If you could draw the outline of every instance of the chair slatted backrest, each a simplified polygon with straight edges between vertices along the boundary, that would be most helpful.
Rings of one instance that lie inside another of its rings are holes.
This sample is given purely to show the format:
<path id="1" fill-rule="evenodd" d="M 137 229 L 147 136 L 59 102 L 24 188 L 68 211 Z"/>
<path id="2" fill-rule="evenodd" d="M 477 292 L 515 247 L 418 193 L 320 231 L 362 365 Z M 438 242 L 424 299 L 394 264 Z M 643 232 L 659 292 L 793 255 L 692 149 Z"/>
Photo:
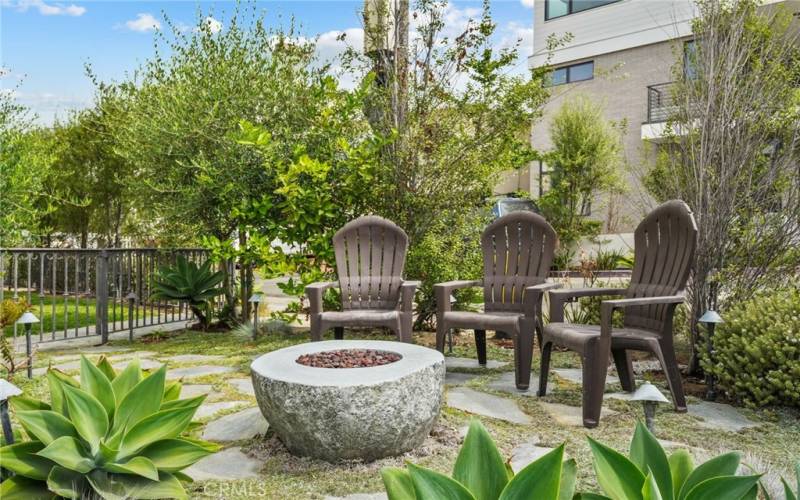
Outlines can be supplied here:
<path id="1" fill-rule="evenodd" d="M 542 216 L 530 212 L 516 211 L 499 218 L 490 224 L 483 233 L 481 241 L 484 260 L 484 306 L 486 311 L 523 312 L 524 289 L 529 286 L 545 283 L 552 264 L 557 243 L 557 236 L 554 230 Z"/>
<path id="2" fill-rule="evenodd" d="M 697 227 L 691 210 L 682 200 L 671 200 L 659 206 L 646 216 L 634 232 L 635 250 L 635 258 L 630 285 L 627 290 L 626 297 L 631 298 L 675 295 L 684 291 L 692 268 L 697 237 Z M 656 331 L 662 331 L 668 308 L 665 304 L 631 307 L 625 310 L 625 326 L 640 328 Z"/>
<path id="3" fill-rule="evenodd" d="M 408 237 L 402 229 L 392 222 L 377 216 L 362 216 L 346 224 L 334 236 L 333 240 L 343 309 L 394 309 L 398 306 L 404 266 L 408 245 Z"/>

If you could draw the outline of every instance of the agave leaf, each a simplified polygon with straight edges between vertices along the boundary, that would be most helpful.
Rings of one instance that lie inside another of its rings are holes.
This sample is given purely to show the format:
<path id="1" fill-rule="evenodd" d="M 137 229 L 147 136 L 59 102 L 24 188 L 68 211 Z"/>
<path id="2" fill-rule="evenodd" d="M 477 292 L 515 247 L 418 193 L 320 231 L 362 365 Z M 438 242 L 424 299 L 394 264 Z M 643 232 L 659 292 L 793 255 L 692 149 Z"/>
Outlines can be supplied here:
<path id="1" fill-rule="evenodd" d="M 115 446 L 107 443 L 101 440 L 99 447 L 99 452 L 102 459 L 103 463 L 112 463 L 117 460 L 118 452 L 118 442 Z"/>
<path id="2" fill-rule="evenodd" d="M 689 476 L 694 468 L 693 460 L 688 451 L 681 449 L 671 454 L 668 459 L 673 485 L 673 495 L 677 496 L 686 480 Z"/>
<path id="3" fill-rule="evenodd" d="M 642 496 L 643 500 L 663 500 L 663 498 L 660 491 L 654 475 L 653 474 L 651 469 L 646 477 L 644 485 L 642 489 Z"/>
<path id="4" fill-rule="evenodd" d="M 64 436 L 54 441 L 42 450 L 37 453 L 39 456 L 47 458 L 70 470 L 82 473 L 86 473 L 92 470 L 96 466 L 90 453 L 77 438 Z"/>
<path id="5" fill-rule="evenodd" d="M 55 495 L 46 488 L 42 482 L 19 476 L 14 476 L 4 480 L 0 485 L 0 497 L 4 500 L 49 500 L 55 498 Z"/>
<path id="6" fill-rule="evenodd" d="M 658 487 L 661 497 L 668 499 L 673 499 L 673 486 L 671 470 L 668 459 L 662 447 L 654 436 L 640 420 L 636 426 L 630 449 L 630 459 L 642 471 L 650 471 Z"/>
<path id="7" fill-rule="evenodd" d="M 793 492 L 791 487 L 785 479 L 781 478 L 782 484 L 784 489 L 784 493 L 785 495 L 787 500 L 797 500 L 797 497 L 794 492 Z"/>
<path id="8" fill-rule="evenodd" d="M 603 495 L 592 493 L 577 493 L 573 498 L 573 500 L 611 500 L 610 498 Z"/>
<path id="9" fill-rule="evenodd" d="M 155 481 L 159 480 L 158 470 L 152 461 L 145 457 L 141 456 L 137 456 L 124 463 L 109 463 L 104 465 L 104 469 L 110 472 L 126 474 L 133 474 Z"/>
<path id="10" fill-rule="evenodd" d="M 476 418 L 470 422 L 469 430 L 456 460 L 452 477 L 464 486 L 475 496 L 476 500 L 496 500 L 509 480 L 503 459 L 486 429 Z"/>
<path id="11" fill-rule="evenodd" d="M 577 482 L 577 464 L 574 459 L 570 459 L 563 462 L 562 467 L 562 474 L 558 500 L 572 500 L 574 496 Z"/>
<path id="12" fill-rule="evenodd" d="M 739 465 L 741 457 L 739 453 L 735 452 L 730 452 L 713 458 L 695 468 L 687 478 L 682 487 L 678 499 L 684 500 L 692 489 L 700 483 L 712 478 L 719 476 L 731 476 L 735 475 Z"/>
<path id="13" fill-rule="evenodd" d="M 120 404 L 133 387 L 134 387 L 142 380 L 142 376 L 140 366 L 140 362 L 138 358 L 133 358 L 127 365 L 121 372 L 121 373 L 112 380 L 112 386 L 117 403 Z"/>
<path id="14" fill-rule="evenodd" d="M 48 459 L 36 455 L 36 453 L 45 447 L 40 441 L 25 441 L 0 448 L 0 462 L 3 468 L 7 469 L 16 474 L 35 480 L 46 480 L 50 470 L 55 464 Z"/>
<path id="15" fill-rule="evenodd" d="M 92 453 L 96 453 L 99 449 L 100 438 L 104 438 L 109 429 L 109 420 L 108 415 L 101 403 L 92 395 L 80 389 L 75 388 L 68 386 L 64 386 L 64 394 L 67 404 L 69 413 L 74 426 L 80 436 L 89 443 Z"/>
<path id="16" fill-rule="evenodd" d="M 102 370 L 90 362 L 85 356 L 81 356 L 81 372 L 80 376 L 81 388 L 87 393 L 92 395 L 101 404 L 109 418 L 113 417 L 116 405 L 114 394 L 111 382 Z"/>
<path id="17" fill-rule="evenodd" d="M 220 446 L 213 443 L 191 440 L 184 438 L 174 438 L 161 440 L 150 444 L 136 455 L 148 458 L 160 470 L 168 472 L 175 472 L 183 469 L 193 464 L 199 460 L 219 450 Z"/>
<path id="18" fill-rule="evenodd" d="M 49 404 L 39 400 L 22 396 L 14 396 L 8 399 L 10 405 L 16 412 L 20 411 L 43 410 L 51 410 L 51 406 Z"/>
<path id="19" fill-rule="evenodd" d="M 177 479 L 182 482 L 191 483 L 195 482 L 194 481 L 191 477 L 184 473 L 179 471 L 175 471 L 170 473 Z"/>
<path id="20" fill-rule="evenodd" d="M 626 457 L 614 450 L 592 439 L 588 438 L 594 458 L 594 465 L 598 482 L 606 494 L 614 500 L 641 500 L 642 496 L 641 492 L 644 485 L 645 477 L 639 468 Z"/>
<path id="21" fill-rule="evenodd" d="M 388 498 L 388 500 L 416 500 L 416 496 L 413 483 L 409 472 L 403 469 L 394 467 L 385 467 L 381 469 L 381 474 Z"/>
<path id="22" fill-rule="evenodd" d="M 164 394 L 162 399 L 164 402 L 168 402 L 176 400 L 180 397 L 180 393 L 182 388 L 182 384 L 178 381 L 173 381 L 166 385 Z"/>
<path id="23" fill-rule="evenodd" d="M 120 457 L 127 457 L 150 444 L 165 439 L 176 438 L 185 430 L 196 411 L 196 407 L 190 407 L 159 411 L 143 419 L 125 432 L 120 449 Z"/>
<path id="24" fill-rule="evenodd" d="M 101 370 L 108 380 L 112 382 L 116 377 L 116 372 L 107 357 L 104 355 L 100 357 L 100 358 L 96 364 L 96 367 Z"/>
<path id="25" fill-rule="evenodd" d="M 158 499 L 167 498 L 184 499 L 189 498 L 179 480 L 169 473 L 160 473 L 158 482 L 134 475 L 124 474 L 109 474 L 104 471 L 97 470 L 87 477 L 94 490 L 107 500 L 148 499 Z"/>
<path id="26" fill-rule="evenodd" d="M 686 500 L 740 500 L 753 486 L 757 484 L 761 475 L 739 476 L 727 475 L 729 476 L 716 476 L 701 482 L 691 489 L 686 496 Z"/>
<path id="27" fill-rule="evenodd" d="M 206 398 L 208 396 L 204 394 L 192 398 L 182 399 L 165 402 L 162 404 L 160 409 L 164 410 L 182 408 L 196 408 L 200 406 Z"/>
<path id="28" fill-rule="evenodd" d="M 17 419 L 28 434 L 45 445 L 48 445 L 57 439 L 64 436 L 77 438 L 79 435 L 72 423 L 64 416 L 54 411 L 46 410 L 35 410 L 33 411 L 20 411 L 16 412 Z"/>
<path id="29" fill-rule="evenodd" d="M 69 416 L 67 407 L 63 393 L 63 386 L 68 385 L 74 387 L 79 387 L 79 384 L 73 378 L 58 370 L 53 368 L 49 368 L 46 374 L 49 386 L 51 398 L 51 406 L 53 410 L 58 412 L 67 417 Z"/>
<path id="30" fill-rule="evenodd" d="M 121 428 L 130 428 L 144 418 L 158 411 L 161 405 L 165 382 L 166 370 L 166 366 L 162 365 L 161 367 L 134 386 L 123 399 L 120 404 L 114 421 L 113 430 L 115 431 Z"/>
<path id="31" fill-rule="evenodd" d="M 534 498 L 542 500 L 559 500 L 564 447 L 563 443 L 562 445 L 528 465 L 512 478 L 500 495 L 500 500 L 520 500 Z"/>
<path id="32" fill-rule="evenodd" d="M 414 465 L 409 463 L 408 468 L 417 498 L 423 499 L 452 500 L 475 500 L 475 498 L 465 487 L 455 480 L 435 471 Z"/>
<path id="33" fill-rule="evenodd" d="M 86 487 L 86 483 L 83 475 L 74 471 L 58 466 L 54 466 L 47 479 L 47 486 L 53 492 L 63 497 L 77 499 L 83 498 Z"/>

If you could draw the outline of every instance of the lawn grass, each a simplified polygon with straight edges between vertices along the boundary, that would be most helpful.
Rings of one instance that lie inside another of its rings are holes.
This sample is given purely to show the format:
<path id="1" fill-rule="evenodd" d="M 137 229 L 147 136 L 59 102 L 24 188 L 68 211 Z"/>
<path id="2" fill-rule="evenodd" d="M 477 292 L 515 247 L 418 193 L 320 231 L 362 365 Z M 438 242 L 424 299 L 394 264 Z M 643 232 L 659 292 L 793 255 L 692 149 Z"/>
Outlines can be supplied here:
<path id="1" fill-rule="evenodd" d="M 460 433 L 473 416 L 445 406 L 436 430 L 436 437 L 430 437 L 422 448 L 404 456 L 366 463 L 356 461 L 333 465 L 319 460 L 295 457 L 289 454 L 270 431 L 266 437 L 225 446 L 238 446 L 264 463 L 260 478 L 225 482 L 200 482 L 189 485 L 191 498 L 274 498 L 317 499 L 354 493 L 372 493 L 384 490 L 378 470 L 384 466 L 401 466 L 408 460 L 450 474 L 459 447 Z M 543 447 L 566 443 L 566 454 L 579 462 L 579 490 L 598 491 L 586 436 L 590 436 L 626 454 L 636 421 L 642 417 L 641 405 L 619 400 L 607 400 L 606 406 L 619 413 L 602 419 L 597 429 L 589 429 L 561 426 L 538 403 L 542 401 L 580 405 L 580 386 L 562 382 L 553 385 L 552 393 L 542 399 L 502 393 L 495 394 L 513 399 L 534 420 L 532 425 L 518 425 L 488 418 L 482 419 L 504 456 L 509 458 L 514 446 L 535 438 Z M 749 417 L 760 422 L 759 427 L 733 433 L 700 427 L 692 416 L 673 413 L 669 407 L 661 406 L 656 417 L 657 434 L 660 439 L 684 443 L 701 461 L 724 451 L 737 450 L 744 452 L 746 461 L 761 471 L 770 473 L 771 481 L 779 474 L 788 474 L 793 462 L 800 457 L 800 420 L 798 411 L 774 408 L 755 411 L 743 410 Z M 144 351 L 155 351 L 153 358 L 178 354 L 220 355 L 224 358 L 213 363 L 233 366 L 236 372 L 193 379 L 191 383 L 209 383 L 221 394 L 212 400 L 244 400 L 255 406 L 255 399 L 235 392 L 228 379 L 249 377 L 249 366 L 253 359 L 265 352 L 308 341 L 308 333 L 263 335 L 256 341 L 229 333 L 184 331 L 170 334 L 161 342 L 151 343 L 141 339 L 134 342 L 118 341 L 112 345 Z M 15 381 L 29 395 L 46 399 L 46 383 L 43 376 L 30 381 L 19 376 Z M 454 356 L 476 357 L 471 335 L 455 336 Z M 493 392 L 484 385 L 499 373 L 513 369 L 513 363 L 501 369 L 481 371 L 483 375 L 467 383 L 471 388 Z M 513 351 L 493 341 L 489 341 L 488 358 L 513 362 Z M 553 367 L 579 367 L 578 358 L 572 353 L 555 352 Z M 355 337 L 392 340 L 389 335 L 347 332 L 345 339 Z M 433 346 L 433 333 L 422 333 L 415 336 L 416 344 Z M 39 355 L 36 365 L 45 367 L 51 358 L 66 353 L 50 352 Z M 534 358 L 534 377 L 538 370 L 538 354 Z"/>

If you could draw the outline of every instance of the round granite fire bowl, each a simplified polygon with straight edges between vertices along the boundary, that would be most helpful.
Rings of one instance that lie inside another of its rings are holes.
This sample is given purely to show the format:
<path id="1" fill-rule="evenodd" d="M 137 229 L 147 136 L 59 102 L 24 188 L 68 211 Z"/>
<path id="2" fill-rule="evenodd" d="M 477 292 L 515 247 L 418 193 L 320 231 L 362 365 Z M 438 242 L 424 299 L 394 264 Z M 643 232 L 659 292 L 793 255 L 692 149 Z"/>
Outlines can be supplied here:
<path id="1" fill-rule="evenodd" d="M 338 340 L 302 344 L 274 351 L 257 358 L 251 365 L 253 384 L 260 409 L 274 431 L 291 452 L 297 455 L 314 457 L 333 462 L 345 459 L 371 460 L 401 454 L 422 444 L 439 415 L 443 400 L 445 368 L 443 354 L 429 348 L 397 342 L 350 340 Z M 296 361 L 300 356 L 343 349 L 362 349 L 394 353 L 400 356 L 399 360 L 383 365 L 352 368 L 322 368 L 303 365 Z"/>

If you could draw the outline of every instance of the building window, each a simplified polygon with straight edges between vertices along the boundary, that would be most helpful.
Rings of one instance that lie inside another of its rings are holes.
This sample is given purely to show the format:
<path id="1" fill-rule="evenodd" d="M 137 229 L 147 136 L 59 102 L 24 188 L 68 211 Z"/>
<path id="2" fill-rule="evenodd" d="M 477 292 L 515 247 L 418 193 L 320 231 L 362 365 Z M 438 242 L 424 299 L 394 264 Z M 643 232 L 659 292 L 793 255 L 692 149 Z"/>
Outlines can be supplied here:
<path id="1" fill-rule="evenodd" d="M 554 69 L 549 76 L 547 82 L 547 86 L 554 86 L 588 80 L 592 80 L 594 66 L 593 61 L 590 61 Z"/>
<path id="2" fill-rule="evenodd" d="M 694 80 L 697 75 L 697 65 L 696 61 L 697 53 L 697 47 L 694 40 L 684 42 L 684 55 L 683 59 L 684 75 L 687 80 Z"/>
<path id="3" fill-rule="evenodd" d="M 545 0 L 545 20 L 553 19 L 580 12 L 605 5 L 617 2 L 622 0 Z"/>

